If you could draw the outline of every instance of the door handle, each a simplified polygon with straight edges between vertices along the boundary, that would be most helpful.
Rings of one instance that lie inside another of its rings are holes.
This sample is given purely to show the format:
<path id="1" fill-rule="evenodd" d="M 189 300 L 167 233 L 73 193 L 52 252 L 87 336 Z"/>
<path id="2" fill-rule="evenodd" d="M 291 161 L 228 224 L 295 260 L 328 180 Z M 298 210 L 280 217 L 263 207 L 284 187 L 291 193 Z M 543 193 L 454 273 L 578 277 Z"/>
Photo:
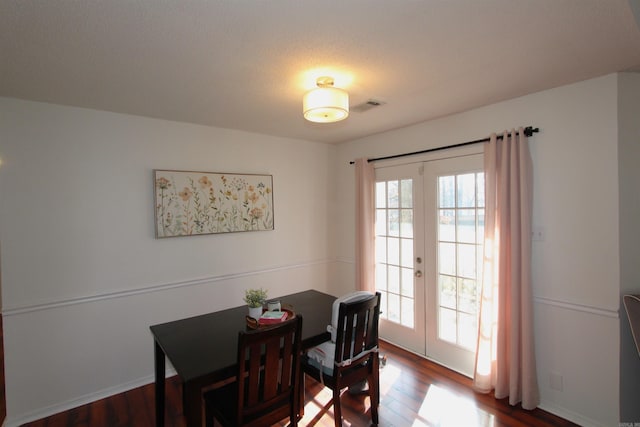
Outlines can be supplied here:
<path id="1" fill-rule="evenodd" d="M 422 276 L 422 271 L 418 270 L 416 272 L 415 270 L 414 276 L 417 278 L 421 278 Z"/>

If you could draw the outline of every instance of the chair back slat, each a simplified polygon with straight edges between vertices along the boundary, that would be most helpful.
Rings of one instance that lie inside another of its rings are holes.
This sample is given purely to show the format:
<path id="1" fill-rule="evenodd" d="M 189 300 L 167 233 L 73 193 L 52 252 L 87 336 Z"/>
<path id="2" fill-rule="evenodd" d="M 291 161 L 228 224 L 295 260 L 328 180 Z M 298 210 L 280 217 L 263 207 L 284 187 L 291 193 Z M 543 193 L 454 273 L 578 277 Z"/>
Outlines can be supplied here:
<path id="1" fill-rule="evenodd" d="M 255 405 L 258 400 L 258 394 L 260 378 L 260 371 L 261 367 L 260 364 L 261 344 L 258 342 L 249 342 L 247 348 L 247 355 L 249 359 L 249 368 L 247 380 L 247 405 Z"/>
<path id="2" fill-rule="evenodd" d="M 283 390 L 292 387 L 293 384 L 292 379 L 295 372 L 295 366 L 293 366 L 294 361 L 293 356 L 293 342 L 290 340 L 284 340 L 284 343 L 282 351 L 282 357 L 280 369 L 280 384 Z"/>
<path id="3" fill-rule="evenodd" d="M 264 370 L 264 382 L 263 399 L 266 400 L 272 399 L 278 392 L 279 376 L 280 352 L 280 337 L 270 338 L 266 343 Z"/>
<path id="4" fill-rule="evenodd" d="M 365 350 L 366 346 L 366 341 L 370 336 L 370 328 L 371 324 L 369 311 L 364 311 L 364 317 L 357 317 L 356 321 L 354 341 L 354 347 L 352 356 L 360 353 Z"/>

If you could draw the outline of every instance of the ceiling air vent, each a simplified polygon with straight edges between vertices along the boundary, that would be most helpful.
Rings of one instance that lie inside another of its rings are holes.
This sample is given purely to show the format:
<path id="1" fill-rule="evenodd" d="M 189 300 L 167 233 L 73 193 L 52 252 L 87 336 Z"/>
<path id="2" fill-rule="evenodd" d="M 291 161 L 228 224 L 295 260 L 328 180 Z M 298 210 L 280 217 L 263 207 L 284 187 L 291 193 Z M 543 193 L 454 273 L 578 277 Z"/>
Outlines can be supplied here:
<path id="1" fill-rule="evenodd" d="M 369 99 L 369 100 L 361 104 L 356 105 L 350 108 L 351 111 L 354 112 L 362 113 L 367 111 L 371 109 L 385 104 L 385 102 L 378 100 L 373 99 Z"/>

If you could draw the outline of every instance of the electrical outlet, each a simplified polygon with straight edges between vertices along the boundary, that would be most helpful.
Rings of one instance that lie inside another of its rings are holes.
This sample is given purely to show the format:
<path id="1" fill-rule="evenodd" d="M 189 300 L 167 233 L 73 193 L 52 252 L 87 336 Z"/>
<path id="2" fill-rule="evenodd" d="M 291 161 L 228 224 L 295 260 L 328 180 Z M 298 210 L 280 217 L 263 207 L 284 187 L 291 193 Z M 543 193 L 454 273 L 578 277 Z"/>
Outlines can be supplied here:
<path id="1" fill-rule="evenodd" d="M 534 226 L 531 233 L 532 241 L 544 241 L 545 239 L 545 232 L 543 227 L 535 226 Z"/>

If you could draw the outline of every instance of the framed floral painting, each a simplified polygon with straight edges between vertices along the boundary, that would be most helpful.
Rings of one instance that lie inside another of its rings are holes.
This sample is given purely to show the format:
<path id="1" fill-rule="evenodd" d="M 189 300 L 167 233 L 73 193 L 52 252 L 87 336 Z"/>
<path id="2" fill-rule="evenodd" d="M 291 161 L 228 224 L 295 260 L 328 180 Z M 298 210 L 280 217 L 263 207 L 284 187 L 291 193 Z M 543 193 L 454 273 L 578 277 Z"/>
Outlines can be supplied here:
<path id="1" fill-rule="evenodd" d="M 273 205 L 273 180 L 271 175 L 242 174 L 162 170 L 154 170 L 155 233 L 157 238 L 249 231 L 274 230 Z"/>

